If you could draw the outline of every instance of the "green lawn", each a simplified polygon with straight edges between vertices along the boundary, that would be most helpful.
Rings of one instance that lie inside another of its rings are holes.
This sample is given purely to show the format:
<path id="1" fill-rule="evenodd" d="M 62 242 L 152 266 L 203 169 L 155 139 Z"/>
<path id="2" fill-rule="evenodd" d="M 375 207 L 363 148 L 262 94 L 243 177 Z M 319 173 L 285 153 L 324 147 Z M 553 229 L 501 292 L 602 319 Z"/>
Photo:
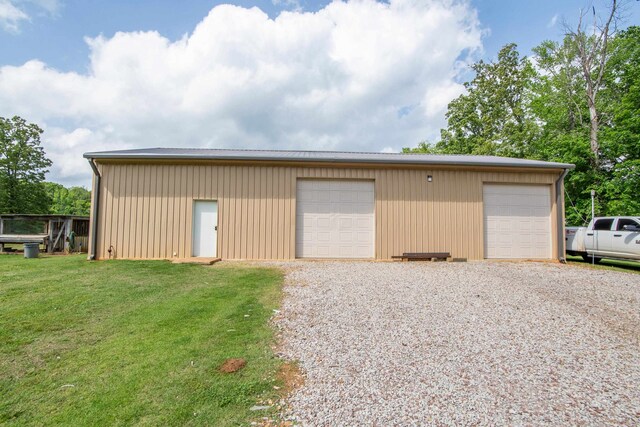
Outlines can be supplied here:
<path id="1" fill-rule="evenodd" d="M 572 265 L 576 265 L 591 268 L 608 270 L 621 271 L 635 273 L 640 273 L 640 262 L 631 261 L 613 260 L 607 259 L 605 258 L 601 260 L 599 264 L 592 265 L 590 262 L 585 262 L 581 257 L 571 256 L 567 256 L 567 262 Z"/>
<path id="2" fill-rule="evenodd" d="M 271 351 L 274 335 L 267 321 L 279 302 L 283 275 L 278 270 L 237 264 L 208 266 L 176 265 L 163 261 L 114 261 L 88 262 L 85 255 L 43 257 L 29 260 L 17 255 L 0 255 L 0 424 L 33 425 L 240 425 L 260 415 L 248 409 L 263 399 L 273 398 L 279 361 Z M 226 358 L 246 358 L 246 368 L 234 374 L 222 374 L 217 370 Z"/>

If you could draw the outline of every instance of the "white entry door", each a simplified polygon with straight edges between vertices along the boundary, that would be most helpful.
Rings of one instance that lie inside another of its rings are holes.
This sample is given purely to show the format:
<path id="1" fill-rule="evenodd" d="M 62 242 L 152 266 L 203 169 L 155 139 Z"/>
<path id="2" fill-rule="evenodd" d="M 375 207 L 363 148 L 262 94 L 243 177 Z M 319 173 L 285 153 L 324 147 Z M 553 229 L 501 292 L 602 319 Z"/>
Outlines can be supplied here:
<path id="1" fill-rule="evenodd" d="M 217 201 L 194 201 L 194 207 L 193 230 L 193 245 L 192 252 L 194 257 L 217 257 Z"/>
<path id="2" fill-rule="evenodd" d="M 483 193 L 484 211 L 485 258 L 493 258 L 514 259 L 518 258 L 537 259 L 551 259 L 551 185 L 517 185 L 485 184 Z"/>
<path id="3" fill-rule="evenodd" d="M 375 253 L 374 210 L 374 181 L 318 180 L 298 180 L 297 185 L 296 216 L 296 256 L 314 258 L 373 258 Z"/>

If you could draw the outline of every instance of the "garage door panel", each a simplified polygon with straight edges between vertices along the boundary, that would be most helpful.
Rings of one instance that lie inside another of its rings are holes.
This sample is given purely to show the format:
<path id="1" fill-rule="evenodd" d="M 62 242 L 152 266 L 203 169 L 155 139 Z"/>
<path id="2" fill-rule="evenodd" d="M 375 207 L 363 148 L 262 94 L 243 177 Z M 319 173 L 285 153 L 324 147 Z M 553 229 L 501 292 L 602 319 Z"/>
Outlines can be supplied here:
<path id="1" fill-rule="evenodd" d="M 364 203 L 368 205 L 370 201 L 373 197 L 373 193 L 365 192 L 355 192 L 356 196 L 355 199 L 357 202 Z"/>
<path id="2" fill-rule="evenodd" d="M 344 231 L 338 233 L 339 242 L 348 244 L 354 241 L 354 237 L 352 232 L 350 231 L 344 232 Z"/>
<path id="3" fill-rule="evenodd" d="M 339 217 L 338 219 L 337 217 L 338 225 L 338 230 L 347 229 L 349 230 L 353 228 L 353 222 L 352 218 L 344 217 Z"/>
<path id="4" fill-rule="evenodd" d="M 322 191 L 318 190 L 313 192 L 313 200 L 322 204 L 324 204 L 328 202 L 330 202 L 330 193 L 326 191 Z"/>
<path id="5" fill-rule="evenodd" d="M 551 209 L 550 186 L 538 185 L 509 185 L 485 184 L 483 190 L 485 242 L 485 258 L 551 258 Z"/>
<path id="6" fill-rule="evenodd" d="M 318 242 L 325 243 L 327 244 L 331 242 L 331 233 L 322 231 L 318 231 L 317 233 L 316 231 L 317 240 Z M 313 236 L 313 232 L 311 235 Z"/>
<path id="7" fill-rule="evenodd" d="M 373 218 L 360 218 L 360 217 L 356 219 L 358 229 L 362 229 L 369 230 L 373 228 Z"/>
<path id="8" fill-rule="evenodd" d="M 335 258 L 339 257 L 350 258 L 370 258 L 374 256 L 374 183 L 369 181 L 321 180 L 299 180 L 297 184 L 296 215 L 296 256 L 301 257 Z"/>
<path id="9" fill-rule="evenodd" d="M 353 192 L 349 191 L 337 191 L 338 199 L 339 202 L 346 202 L 347 204 L 352 203 L 354 202 L 357 196 L 358 195 Z"/>
<path id="10" fill-rule="evenodd" d="M 315 256 L 320 257 L 329 257 L 330 251 L 330 250 L 329 246 L 318 246 L 316 253 L 317 255 Z M 310 255 L 308 256 L 312 256 L 314 255 Z"/>
<path id="11" fill-rule="evenodd" d="M 318 229 L 327 228 L 330 226 L 331 219 L 327 217 L 320 217 L 315 221 L 315 225 L 312 221 L 310 224 L 314 229 Z"/>
<path id="12" fill-rule="evenodd" d="M 363 244 L 367 245 L 365 244 L 369 243 L 370 239 L 370 234 L 367 230 L 367 232 L 358 232 L 356 235 L 356 240 L 362 247 L 362 243 Z"/>
<path id="13" fill-rule="evenodd" d="M 534 208 L 533 211 L 533 215 L 542 219 L 543 220 L 545 220 L 548 215 L 548 210 L 545 208 Z M 538 202 L 543 205 L 544 201 L 543 201 Z"/>

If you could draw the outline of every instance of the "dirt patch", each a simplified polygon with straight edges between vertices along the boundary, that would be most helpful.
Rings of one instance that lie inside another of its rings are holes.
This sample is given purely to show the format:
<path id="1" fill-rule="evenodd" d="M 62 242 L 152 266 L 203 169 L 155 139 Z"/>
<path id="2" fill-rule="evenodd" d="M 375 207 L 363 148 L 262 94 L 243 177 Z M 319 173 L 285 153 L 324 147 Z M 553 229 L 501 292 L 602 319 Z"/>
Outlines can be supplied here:
<path id="1" fill-rule="evenodd" d="M 304 385 L 304 377 L 297 362 L 285 362 L 279 370 L 277 375 L 278 379 L 282 382 L 283 386 L 281 390 L 281 395 L 285 396 L 295 390 Z"/>
<path id="2" fill-rule="evenodd" d="M 277 381 L 279 385 L 274 387 L 275 393 L 277 397 L 275 401 L 270 399 L 260 403 L 273 409 L 270 415 L 255 419 L 251 424 L 260 427 L 291 427 L 295 425 L 293 421 L 283 419 L 285 413 L 290 410 L 287 400 L 289 394 L 304 384 L 304 378 L 300 369 L 296 362 L 284 362 L 281 366 L 276 374 Z"/>
<path id="3" fill-rule="evenodd" d="M 220 367 L 219 371 L 223 373 L 232 373 L 236 372 L 240 370 L 246 366 L 246 360 L 239 358 L 234 358 L 226 360 Z"/>
<path id="4" fill-rule="evenodd" d="M 274 420 L 268 419 L 266 420 L 262 419 L 251 424 L 261 427 L 291 427 L 295 425 L 292 421 L 288 421 Z"/>

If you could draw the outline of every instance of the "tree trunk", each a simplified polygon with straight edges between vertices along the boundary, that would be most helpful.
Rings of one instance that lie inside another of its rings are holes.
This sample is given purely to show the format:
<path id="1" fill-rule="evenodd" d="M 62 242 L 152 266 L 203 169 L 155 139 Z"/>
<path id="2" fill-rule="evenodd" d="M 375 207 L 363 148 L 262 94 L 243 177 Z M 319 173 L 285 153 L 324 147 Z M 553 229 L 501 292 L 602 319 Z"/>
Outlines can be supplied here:
<path id="1" fill-rule="evenodd" d="M 618 7 L 617 0 L 613 0 L 611 10 L 605 25 L 601 27 L 598 26 L 594 7 L 593 12 L 594 12 L 593 35 L 588 36 L 583 27 L 583 19 L 586 14 L 581 12 L 580 18 L 576 31 L 569 30 L 569 34 L 571 34 L 576 42 L 579 54 L 580 62 L 586 85 L 586 92 L 590 117 L 590 148 L 594 157 L 593 163 L 596 170 L 599 166 L 599 144 L 598 137 L 599 119 L 596 104 L 596 97 L 600 89 L 608 58 L 609 53 L 608 49 L 609 39 L 612 34 L 610 31 L 610 25 L 615 22 L 618 11 Z"/>
<path id="2" fill-rule="evenodd" d="M 593 154 L 594 158 L 594 166 L 598 168 L 599 162 L 599 143 L 598 139 L 599 121 L 597 110 L 594 102 L 591 96 L 588 96 L 588 102 L 590 117 L 590 148 Z"/>

